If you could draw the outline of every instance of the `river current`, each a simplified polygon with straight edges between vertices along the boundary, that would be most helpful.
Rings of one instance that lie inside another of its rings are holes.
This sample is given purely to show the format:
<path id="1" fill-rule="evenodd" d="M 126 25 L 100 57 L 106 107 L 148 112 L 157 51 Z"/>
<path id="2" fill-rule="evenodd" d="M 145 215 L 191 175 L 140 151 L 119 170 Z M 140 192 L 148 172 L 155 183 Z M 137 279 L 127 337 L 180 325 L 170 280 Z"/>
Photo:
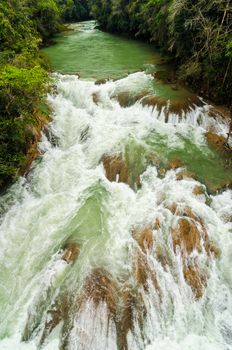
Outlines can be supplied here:
<path id="1" fill-rule="evenodd" d="M 41 156 L 33 165 L 28 176 L 20 178 L 0 201 L 1 216 L 0 241 L 0 350 L 7 350 L 167 350 L 232 350 L 232 191 L 228 189 L 216 193 L 209 190 L 209 184 L 213 186 L 230 175 L 228 170 L 223 171 L 223 165 L 217 155 L 208 146 L 205 134 L 212 129 L 220 135 L 225 136 L 229 125 L 222 120 L 210 116 L 210 106 L 203 102 L 201 106 L 194 105 L 180 116 L 170 112 L 168 117 L 164 110 L 143 104 L 140 98 L 126 106 L 120 105 L 118 97 L 121 93 L 137 94 L 153 88 L 153 77 L 148 71 L 139 71 L 118 80 L 96 85 L 93 79 L 82 79 L 76 75 L 54 74 L 57 91 L 47 97 L 52 110 L 52 120 L 39 145 Z M 182 161 L 178 166 L 166 166 L 176 157 Z M 186 169 L 198 174 L 197 178 L 185 173 Z"/>

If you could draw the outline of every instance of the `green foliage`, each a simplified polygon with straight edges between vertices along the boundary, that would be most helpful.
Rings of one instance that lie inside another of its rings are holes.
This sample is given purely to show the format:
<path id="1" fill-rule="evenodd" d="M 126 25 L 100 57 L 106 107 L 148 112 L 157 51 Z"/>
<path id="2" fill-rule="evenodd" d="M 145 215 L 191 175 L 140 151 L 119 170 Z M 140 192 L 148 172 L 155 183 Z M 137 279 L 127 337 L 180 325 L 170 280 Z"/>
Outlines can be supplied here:
<path id="1" fill-rule="evenodd" d="M 35 66 L 32 68 L 19 68 L 15 66 L 7 64 L 3 69 L 0 76 L 0 113 L 1 117 L 16 118 L 26 114 L 32 113 L 35 108 L 42 97 L 46 92 L 48 80 L 48 76 L 46 72 L 39 66 Z"/>
<path id="2" fill-rule="evenodd" d="M 47 115 L 48 111 L 44 104 L 43 99 L 49 88 L 49 79 L 47 71 L 49 67 L 48 59 L 43 54 L 39 52 L 39 46 L 50 41 L 52 36 L 60 30 L 62 19 L 83 18 L 88 15 L 88 10 L 86 6 L 86 1 L 78 0 L 0 0 L 0 190 L 15 179 L 19 169 L 23 162 L 28 148 L 28 144 L 33 140 L 33 135 L 32 130 L 37 121 L 36 115 L 38 111 Z"/>
<path id="3" fill-rule="evenodd" d="M 61 8 L 62 18 L 66 21 L 76 21 L 85 20 L 89 18 L 89 10 L 88 1 L 86 0 L 57 0 L 60 10 Z"/>
<path id="4" fill-rule="evenodd" d="M 232 40 L 231 40 L 227 43 L 226 48 L 226 57 L 230 57 L 231 59 L 232 55 Z"/>

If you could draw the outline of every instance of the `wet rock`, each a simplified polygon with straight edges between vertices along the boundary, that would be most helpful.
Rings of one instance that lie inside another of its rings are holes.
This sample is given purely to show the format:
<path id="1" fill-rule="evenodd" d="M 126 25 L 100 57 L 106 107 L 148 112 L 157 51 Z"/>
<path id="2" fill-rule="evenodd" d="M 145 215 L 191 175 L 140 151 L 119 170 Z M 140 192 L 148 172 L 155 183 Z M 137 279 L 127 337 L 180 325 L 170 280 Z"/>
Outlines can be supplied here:
<path id="1" fill-rule="evenodd" d="M 161 160 L 158 154 L 153 152 L 154 153 L 150 153 L 149 156 L 148 154 L 146 158 L 148 163 L 149 164 L 153 165 L 159 168 L 161 165 Z"/>
<path id="2" fill-rule="evenodd" d="M 106 303 L 108 311 L 110 317 L 114 318 L 116 316 L 118 297 L 118 288 L 116 280 L 113 277 L 108 271 L 102 268 L 96 268 L 86 280 L 81 294 L 79 300 L 80 309 L 82 310 L 85 309 L 85 305 L 88 300 L 92 300 L 96 307 L 102 302 Z"/>
<path id="3" fill-rule="evenodd" d="M 214 242 L 210 241 L 208 234 L 202 221 L 189 207 L 180 208 L 174 203 L 168 208 L 174 215 L 179 216 L 177 228 L 171 231 L 172 238 L 174 251 L 176 254 L 178 246 L 180 248 L 183 261 L 183 273 L 186 281 L 190 286 L 194 294 L 197 299 L 202 297 L 205 288 L 207 284 L 207 279 L 205 274 L 202 269 L 198 263 L 198 259 L 196 256 L 190 265 L 189 263 L 192 251 L 199 253 L 197 254 L 202 253 L 204 249 L 209 258 L 211 254 L 215 257 L 219 256 L 218 255 L 218 250 Z"/>
<path id="4" fill-rule="evenodd" d="M 128 349 L 127 336 L 129 332 L 129 331 L 133 332 L 134 326 L 134 313 L 136 306 L 137 302 L 136 301 L 136 296 L 134 291 L 132 287 L 127 283 L 125 283 L 121 292 L 122 305 L 122 309 L 121 312 L 117 326 L 117 337 L 118 341 L 117 341 L 119 349 L 126 350 Z"/>
<path id="5" fill-rule="evenodd" d="M 226 149 L 226 146 L 227 142 L 225 137 L 224 139 L 224 137 L 211 132 L 207 132 L 206 134 L 206 138 L 209 145 L 211 147 L 217 150 L 218 151 L 223 153 Z"/>
<path id="6" fill-rule="evenodd" d="M 219 250 L 218 248 L 213 241 L 209 241 L 207 238 L 206 246 L 206 250 L 208 254 L 211 253 L 214 257 L 218 257 L 219 255 Z"/>
<path id="7" fill-rule="evenodd" d="M 40 341 L 40 346 L 42 346 L 55 327 L 63 320 L 63 323 L 61 333 L 62 333 L 61 342 L 61 348 L 65 350 L 69 348 L 69 341 L 75 319 L 79 316 L 81 312 L 88 311 L 87 303 L 92 300 L 95 310 L 102 303 L 106 304 L 108 312 L 108 325 L 111 318 L 116 324 L 116 315 L 118 299 L 118 290 L 117 283 L 109 272 L 104 269 L 96 268 L 86 279 L 84 285 L 79 295 L 77 296 L 71 293 L 60 293 L 49 310 L 48 310 L 45 324 Z"/>
<path id="8" fill-rule="evenodd" d="M 181 218 L 178 222 L 178 227 L 177 229 L 172 231 L 172 237 L 174 249 L 175 253 L 178 245 L 181 249 L 183 255 L 187 255 L 191 254 L 194 250 L 198 250 L 196 251 L 200 252 L 202 251 L 201 244 L 201 235 L 198 229 L 196 223 L 191 220 L 188 218 Z"/>
<path id="9" fill-rule="evenodd" d="M 92 94 L 93 102 L 98 105 L 100 101 L 100 97 L 99 93 L 96 92 Z"/>
<path id="10" fill-rule="evenodd" d="M 183 161 L 179 159 L 174 159 L 169 162 L 168 167 L 170 169 L 174 169 L 174 170 L 183 166 Z"/>
<path id="11" fill-rule="evenodd" d="M 199 195 L 203 195 L 204 193 L 204 192 L 201 186 L 195 186 L 193 190 L 193 194 L 197 196 Z"/>
<path id="12" fill-rule="evenodd" d="M 107 83 L 108 79 L 104 78 L 105 79 L 100 79 L 95 81 L 95 85 L 102 85 Z"/>
<path id="13" fill-rule="evenodd" d="M 194 179 L 195 181 L 196 177 L 195 174 L 191 172 L 185 170 L 180 172 L 176 175 L 176 179 L 179 181 L 183 180 Z"/>
<path id="14" fill-rule="evenodd" d="M 217 120 L 230 120 L 230 113 L 229 109 L 224 106 L 219 106 L 213 105 L 215 106 L 211 106 L 208 113 L 209 116 Z"/>
<path id="15" fill-rule="evenodd" d="M 121 154 L 117 155 L 107 155 L 103 156 L 103 159 L 102 159 L 107 179 L 110 181 L 114 181 L 121 182 L 128 184 L 129 182 L 128 166 L 127 165 Z"/>
<path id="16" fill-rule="evenodd" d="M 138 244 L 140 249 L 135 249 L 133 262 L 133 266 L 135 279 L 139 285 L 143 286 L 145 291 L 149 290 L 148 289 L 148 280 L 150 280 L 157 291 L 160 291 L 155 272 L 153 268 L 151 268 L 149 261 L 149 255 L 153 249 L 154 244 L 153 237 L 153 233 L 152 228 L 144 228 L 140 230 L 133 230 L 132 235 Z"/>
<path id="17" fill-rule="evenodd" d="M 202 101 L 197 97 L 196 96 L 192 96 L 188 98 L 183 99 L 168 100 L 162 97 L 154 95 L 150 96 L 145 96 L 142 100 L 142 104 L 145 105 L 152 106 L 156 107 L 159 112 L 163 111 L 166 116 L 166 122 L 168 122 L 168 117 L 169 113 L 172 113 L 181 117 L 183 113 L 185 114 L 193 109 L 197 106 L 199 106 L 203 105 Z"/>
<path id="18" fill-rule="evenodd" d="M 161 228 L 161 223 L 159 219 L 157 217 L 154 224 L 154 229 L 157 230 Z"/>
<path id="19" fill-rule="evenodd" d="M 132 235 L 144 253 L 148 250 L 151 250 L 153 247 L 154 242 L 153 239 L 153 231 L 151 227 L 149 228 L 145 228 L 141 230 L 133 230 Z"/>
<path id="20" fill-rule="evenodd" d="M 175 73 L 174 71 L 166 70 L 158 70 L 160 71 L 156 71 L 153 76 L 154 76 L 154 78 L 159 80 L 166 84 L 174 84 L 176 85 L 177 78 Z"/>
<path id="21" fill-rule="evenodd" d="M 64 253 L 62 257 L 62 260 L 66 261 L 67 263 L 71 263 L 75 262 L 78 257 L 80 250 L 79 246 L 74 242 L 70 242 L 66 244 L 64 248 Z"/>
<path id="22" fill-rule="evenodd" d="M 147 90 L 141 92 L 132 94 L 130 92 L 126 91 L 119 92 L 115 94 L 114 93 L 111 97 L 115 99 L 119 102 L 120 106 L 124 108 L 128 107 L 132 105 L 137 101 L 141 100 L 143 97 L 148 95 L 149 93 L 149 91 L 145 91 Z"/>
<path id="23" fill-rule="evenodd" d="M 64 329 L 69 316 L 71 305 L 72 304 L 71 300 L 68 295 L 63 294 L 58 296 L 51 307 L 48 311 L 45 324 L 44 327 L 39 343 L 40 347 L 41 345 L 42 347 L 46 340 L 54 329 L 59 325 L 61 321 L 64 321 L 63 329 L 62 330 L 62 334 L 64 334 Z M 62 340 L 62 349 L 64 349 L 64 343 Z"/>
<path id="24" fill-rule="evenodd" d="M 130 94 L 127 92 L 122 92 L 112 96 L 114 98 L 118 101 L 121 107 L 125 108 L 129 106 L 130 104 Z"/>
<path id="25" fill-rule="evenodd" d="M 204 293 L 204 290 L 207 284 L 207 278 L 201 270 L 196 266 L 189 266 L 184 268 L 184 277 L 186 281 L 191 288 L 196 299 L 198 299 L 202 297 Z"/>

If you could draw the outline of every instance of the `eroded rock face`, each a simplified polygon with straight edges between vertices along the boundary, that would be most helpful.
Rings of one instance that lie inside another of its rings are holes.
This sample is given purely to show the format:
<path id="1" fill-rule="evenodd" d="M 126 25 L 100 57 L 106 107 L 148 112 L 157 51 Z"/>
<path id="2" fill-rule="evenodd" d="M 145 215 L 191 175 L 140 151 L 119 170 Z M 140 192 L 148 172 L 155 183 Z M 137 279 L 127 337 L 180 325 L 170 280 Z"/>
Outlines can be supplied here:
<path id="1" fill-rule="evenodd" d="M 201 186 L 195 186 L 193 190 L 193 194 L 197 196 L 199 195 L 203 195 L 204 193 L 204 192 Z"/>
<path id="2" fill-rule="evenodd" d="M 145 105 L 152 106 L 156 107 L 160 113 L 162 109 L 168 119 L 168 113 L 172 113 L 176 115 L 182 116 L 183 111 L 185 113 L 192 111 L 190 110 L 196 107 L 194 106 L 201 106 L 202 102 L 198 97 L 194 96 L 188 97 L 190 98 L 172 100 L 168 100 L 162 97 L 154 95 L 155 96 L 145 96 L 142 100 L 142 104 Z"/>
<path id="3" fill-rule="evenodd" d="M 231 169 L 232 171 L 232 148 L 228 143 L 228 139 L 227 139 L 222 136 L 212 132 L 208 132 L 204 135 L 206 135 L 206 139 L 209 146 L 217 152 L 221 156 L 224 163 L 225 170 L 226 169 Z M 231 122 L 229 133 L 231 134 L 232 123 Z M 231 181 L 229 184 L 231 185 Z M 222 186 L 220 187 L 223 187 L 223 183 Z"/>
<path id="4" fill-rule="evenodd" d="M 84 310 L 86 302 L 89 300 L 93 301 L 96 308 L 101 302 L 105 302 L 107 306 L 109 317 L 115 317 L 117 308 L 118 296 L 118 289 L 116 280 L 113 277 L 106 269 L 96 268 L 91 274 L 88 278 L 87 278 L 80 296 L 79 301 L 80 309 Z"/>
<path id="5" fill-rule="evenodd" d="M 196 298 L 197 299 L 203 296 L 204 290 L 207 285 L 207 277 L 206 275 L 198 263 L 198 259 L 197 255 L 192 261 L 191 255 L 194 251 L 198 254 L 203 253 L 203 249 L 208 256 L 212 255 L 216 257 L 218 254 L 218 250 L 213 242 L 209 240 L 208 234 L 201 219 L 188 207 L 181 209 L 180 210 L 175 203 L 169 207 L 170 211 L 177 216 L 179 216 L 178 221 L 177 227 L 173 230 L 171 232 L 173 244 L 174 252 L 177 253 L 179 247 L 182 256 L 183 262 L 183 274 L 187 283 L 189 284 Z"/>
<path id="6" fill-rule="evenodd" d="M 66 244 L 64 248 L 64 253 L 62 257 L 62 260 L 66 261 L 68 263 L 74 263 L 77 258 L 79 254 L 80 250 L 79 246 L 74 242 L 70 242 Z"/>
<path id="7" fill-rule="evenodd" d="M 133 230 L 132 235 L 133 237 L 137 242 L 143 252 L 146 253 L 146 250 L 152 250 L 154 242 L 153 239 L 153 232 L 152 227 L 148 227 L 141 230 Z"/>
<path id="8" fill-rule="evenodd" d="M 186 266 L 184 269 L 184 277 L 186 281 L 190 286 L 197 300 L 203 296 L 205 287 L 207 286 L 207 277 L 203 272 L 197 265 L 192 265 L 194 266 Z"/>
<path id="9" fill-rule="evenodd" d="M 153 250 L 154 247 L 153 230 L 152 226 L 147 228 L 144 228 L 140 230 L 133 230 L 132 235 L 138 244 L 140 249 L 135 249 L 133 262 L 133 266 L 135 278 L 138 284 L 143 286 L 146 291 L 148 290 L 148 278 L 151 281 L 155 289 L 159 290 L 158 284 L 155 271 L 151 267 L 149 260 L 149 255 Z"/>
<path id="10" fill-rule="evenodd" d="M 128 184 L 129 180 L 128 167 L 125 160 L 123 158 L 121 154 L 117 155 L 107 155 L 103 156 L 103 159 L 102 159 L 107 179 L 110 181 L 115 181 L 122 182 Z"/>
<path id="11" fill-rule="evenodd" d="M 224 137 L 211 132 L 207 132 L 206 134 L 206 138 L 209 145 L 218 151 L 223 152 L 225 150 L 226 146 L 226 138 L 224 138 Z"/>
<path id="12" fill-rule="evenodd" d="M 195 250 L 199 252 L 201 252 L 201 236 L 199 231 L 195 222 L 188 218 L 181 218 L 178 222 L 178 227 L 177 229 L 172 231 L 172 237 L 174 249 L 175 253 L 176 252 L 178 245 L 181 249 L 181 251 L 183 255 L 187 255 L 192 253 Z"/>
<path id="13" fill-rule="evenodd" d="M 174 159 L 170 161 L 168 165 L 168 168 L 173 169 L 174 169 L 174 170 L 183 166 L 184 164 L 182 160 L 178 159 Z"/>
<path id="14" fill-rule="evenodd" d="M 176 179 L 179 181 L 183 180 L 194 179 L 194 181 L 196 177 L 194 173 L 187 171 L 186 172 L 185 170 L 180 172 L 176 175 Z"/>
<path id="15" fill-rule="evenodd" d="M 74 320 L 81 315 L 82 312 L 88 312 L 88 303 L 91 302 L 95 310 L 91 310 L 93 313 L 92 317 L 94 317 L 94 312 L 97 312 L 98 306 L 102 303 L 106 304 L 108 315 L 108 325 L 110 319 L 117 324 L 116 316 L 118 301 L 118 289 L 117 282 L 109 272 L 105 269 L 97 268 L 87 277 L 80 293 L 76 293 L 61 292 L 56 298 L 47 313 L 46 317 L 47 321 L 46 320 L 40 341 L 40 346 L 42 346 L 55 327 L 63 320 L 61 343 L 62 349 L 69 349 L 69 341 L 74 324 Z"/>

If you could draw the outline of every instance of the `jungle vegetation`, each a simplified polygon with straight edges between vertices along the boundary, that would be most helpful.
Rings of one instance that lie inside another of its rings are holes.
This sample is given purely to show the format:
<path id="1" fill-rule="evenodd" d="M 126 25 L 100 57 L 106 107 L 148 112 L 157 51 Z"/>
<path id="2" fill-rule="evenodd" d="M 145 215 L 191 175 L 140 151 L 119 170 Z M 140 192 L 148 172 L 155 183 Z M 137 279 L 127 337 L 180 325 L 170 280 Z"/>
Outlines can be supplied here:
<path id="1" fill-rule="evenodd" d="M 32 130 L 36 127 L 38 113 L 44 113 L 44 104 L 43 99 L 49 89 L 50 83 L 48 72 L 49 64 L 45 56 L 40 53 L 39 49 L 42 45 L 46 45 L 56 33 L 62 29 L 62 24 L 64 20 L 72 21 L 86 19 L 88 15 L 87 4 L 86 0 L 0 0 L 0 190 L 3 189 L 17 177 L 18 172 L 25 159 L 28 147 L 33 136 Z"/>

